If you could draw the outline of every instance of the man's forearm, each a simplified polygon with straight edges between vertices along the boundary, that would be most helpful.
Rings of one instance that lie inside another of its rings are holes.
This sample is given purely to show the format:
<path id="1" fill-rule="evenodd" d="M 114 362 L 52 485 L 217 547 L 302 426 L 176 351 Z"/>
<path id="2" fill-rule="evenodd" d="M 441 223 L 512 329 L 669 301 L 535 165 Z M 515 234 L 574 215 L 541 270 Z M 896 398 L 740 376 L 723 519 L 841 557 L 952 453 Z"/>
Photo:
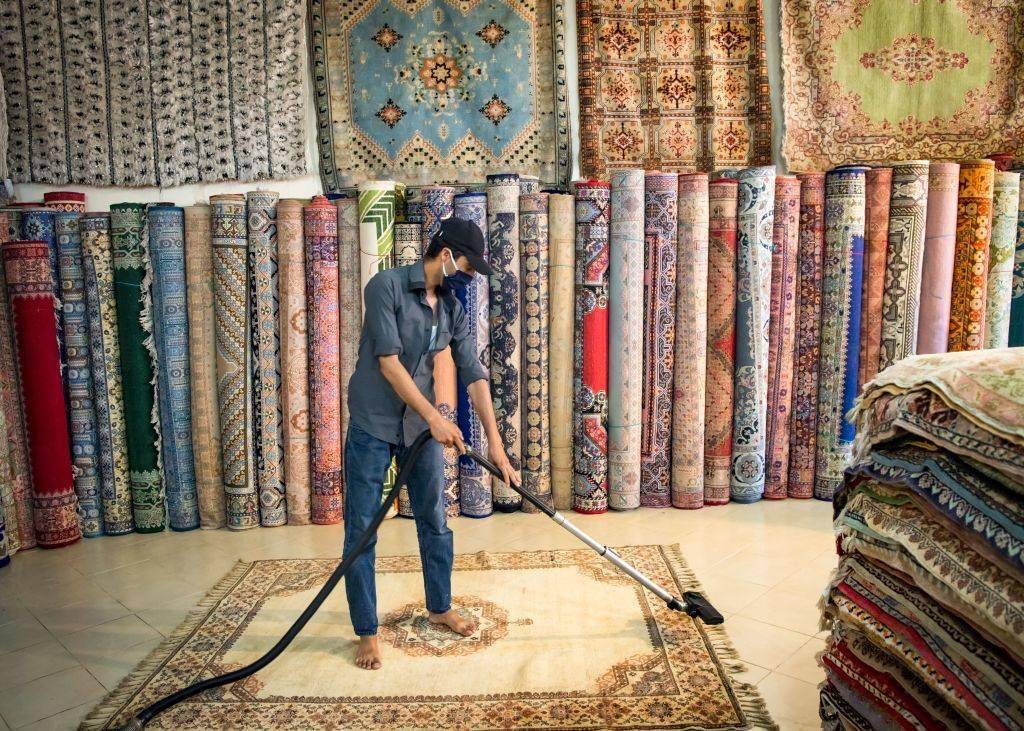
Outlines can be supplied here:
<path id="1" fill-rule="evenodd" d="M 382 356 L 379 360 L 381 372 L 400 398 L 429 424 L 440 414 L 434 406 L 422 394 L 409 373 L 401 363 L 397 355 Z"/>
<path id="2" fill-rule="evenodd" d="M 501 444 L 501 438 L 497 427 L 489 385 L 487 379 L 480 379 L 470 384 L 467 388 L 471 401 L 485 431 L 489 444 Z"/>

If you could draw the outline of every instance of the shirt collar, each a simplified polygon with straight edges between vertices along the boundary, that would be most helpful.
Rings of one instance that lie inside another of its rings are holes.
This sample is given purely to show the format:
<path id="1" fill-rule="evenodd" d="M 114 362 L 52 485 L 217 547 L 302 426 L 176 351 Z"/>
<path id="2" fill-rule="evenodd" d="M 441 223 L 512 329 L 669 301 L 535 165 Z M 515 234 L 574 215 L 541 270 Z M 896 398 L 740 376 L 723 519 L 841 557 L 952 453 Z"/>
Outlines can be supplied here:
<path id="1" fill-rule="evenodd" d="M 410 291 L 420 291 L 425 293 L 425 276 L 423 259 L 421 258 L 409 267 L 407 279 L 407 289 Z M 447 297 L 451 295 L 451 291 L 443 282 L 437 287 L 440 294 Z"/>

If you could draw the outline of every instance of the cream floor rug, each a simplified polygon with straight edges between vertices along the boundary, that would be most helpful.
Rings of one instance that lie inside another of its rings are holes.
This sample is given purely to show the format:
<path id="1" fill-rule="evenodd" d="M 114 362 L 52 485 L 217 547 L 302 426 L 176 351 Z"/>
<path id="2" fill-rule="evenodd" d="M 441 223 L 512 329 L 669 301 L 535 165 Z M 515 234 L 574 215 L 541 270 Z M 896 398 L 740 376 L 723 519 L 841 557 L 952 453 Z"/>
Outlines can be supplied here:
<path id="1" fill-rule="evenodd" d="M 706 627 L 667 608 L 588 549 L 456 556 L 454 581 L 454 606 L 480 620 L 477 632 L 466 639 L 427 623 L 418 557 L 379 557 L 377 581 L 384 667 L 378 671 L 358 670 L 353 664 L 355 646 L 341 586 L 282 656 L 254 677 L 178 705 L 153 721 L 152 727 L 181 729 L 458 728 L 740 729 L 774 727 L 757 690 L 733 678 L 742 669 L 722 627 Z M 151 702 L 190 683 L 240 667 L 256 659 L 280 637 L 316 593 L 336 564 L 330 559 L 290 559 L 241 563 L 213 589 L 197 610 L 84 721 L 82 729 L 116 728 Z M 700 588 L 675 547 L 651 546 L 621 548 L 622 556 L 674 593 Z"/>

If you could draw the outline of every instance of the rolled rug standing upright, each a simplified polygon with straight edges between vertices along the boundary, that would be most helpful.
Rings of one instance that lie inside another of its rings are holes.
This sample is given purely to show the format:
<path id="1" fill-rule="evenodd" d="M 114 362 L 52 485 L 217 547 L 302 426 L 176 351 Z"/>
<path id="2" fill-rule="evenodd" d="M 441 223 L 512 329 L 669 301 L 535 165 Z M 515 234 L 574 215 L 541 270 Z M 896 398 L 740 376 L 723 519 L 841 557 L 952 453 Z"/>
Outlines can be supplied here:
<path id="1" fill-rule="evenodd" d="M 765 474 L 769 322 L 770 312 L 772 237 L 774 220 L 775 167 L 757 167 L 730 173 L 738 179 L 737 301 L 736 310 L 736 368 L 734 376 L 733 439 L 730 496 L 733 501 L 748 503 L 760 500 L 763 494 Z"/>
<path id="2" fill-rule="evenodd" d="M 727 178 L 720 178 L 710 182 L 708 187 L 709 203 L 708 267 L 707 286 L 707 322 L 704 430 L 704 481 L 703 502 L 706 506 L 728 504 L 733 434 L 733 398 L 735 359 L 735 343 L 737 212 L 738 180 Z M 681 323 L 682 308 L 677 305 L 677 332 L 684 332 L 689 323 Z M 677 296 L 684 295 L 677 276 Z M 676 366 L 680 364 L 682 358 L 676 357 Z"/>
<path id="3" fill-rule="evenodd" d="M 145 533 L 162 531 L 165 526 L 165 511 L 162 477 L 159 467 L 159 440 L 154 417 L 154 365 L 150 350 L 145 346 L 148 335 L 142 324 L 142 313 L 151 306 L 143 303 L 143 282 L 146 270 L 143 231 L 145 220 L 145 206 L 134 202 L 111 205 L 111 235 L 113 250 L 114 283 L 124 404 L 125 430 L 131 488 L 133 516 L 137 532 Z"/>
<path id="4" fill-rule="evenodd" d="M 861 303 L 860 299 L 864 244 L 864 223 L 866 203 L 864 167 L 843 166 L 826 174 L 825 245 L 823 267 L 818 406 L 818 437 L 814 497 L 830 501 L 843 480 L 843 472 L 851 452 L 855 429 L 847 417 L 857 394 Z"/>
<path id="5" fill-rule="evenodd" d="M 1011 320 L 1008 341 L 1011 347 L 1024 346 L 1024 170 L 1016 170 L 1022 179 L 1020 190 L 1017 225 L 1017 239 L 1014 260 L 1011 310 Z"/>
<path id="6" fill-rule="evenodd" d="M 575 184 L 575 306 L 573 358 L 574 367 L 573 460 L 574 480 L 572 508 L 580 513 L 604 513 L 607 509 L 608 468 L 607 457 L 608 313 L 608 275 L 610 223 L 610 183 L 598 181 L 588 181 Z"/>
<path id="7" fill-rule="evenodd" d="M 395 230 L 395 254 L 396 266 L 405 266 L 413 264 L 421 258 L 422 228 L 420 223 L 407 223 L 396 223 Z"/>
<path id="8" fill-rule="evenodd" d="M 456 293 L 465 310 L 470 339 L 474 342 L 479 359 L 485 370 L 490 368 L 489 295 L 488 278 L 482 275 L 475 275 L 471 283 Z M 463 515 L 479 518 L 489 516 L 493 512 L 490 475 L 471 458 L 461 456 L 458 463 L 459 473 L 459 507 Z M 481 422 L 470 402 L 465 385 L 460 382 L 457 396 L 458 402 L 457 417 L 464 441 L 480 454 L 488 454 L 488 441 Z M 454 200 L 454 216 L 475 223 L 481 231 L 485 241 L 485 257 L 487 253 L 487 201 L 485 192 L 459 194 Z M 419 241 L 417 240 L 415 256 L 410 263 L 414 263 L 419 257 Z M 415 229 L 419 233 L 420 224 L 404 224 Z"/>
<path id="9" fill-rule="evenodd" d="M 456 188 L 449 186 L 426 186 L 420 190 L 421 196 L 420 213 L 422 217 L 421 231 L 422 239 L 421 253 L 425 253 L 433 237 L 440 227 L 441 221 L 452 216 L 454 211 L 454 198 L 456 194 Z"/>
<path id="10" fill-rule="evenodd" d="M 574 319 L 567 315 L 574 310 L 575 214 L 575 200 L 571 194 L 549 193 L 549 308 L 548 312 L 549 372 L 549 408 L 551 452 L 552 498 L 555 509 L 562 511 L 571 509 L 573 476 L 572 457 L 573 385 L 573 341 Z"/>
<path id="11" fill-rule="evenodd" d="M 294 199 L 283 199 L 277 202 L 278 280 L 281 384 L 280 398 L 283 445 L 283 470 L 287 507 L 287 521 L 289 525 L 305 525 L 310 523 L 310 489 L 309 368 L 307 357 L 307 313 L 302 201 Z"/>
<path id="12" fill-rule="evenodd" d="M 73 479 L 78 501 L 79 522 L 84 537 L 95 537 L 103 534 L 101 490 L 102 482 L 98 459 L 99 446 L 95 415 L 93 382 L 90 364 L 89 334 L 80 230 L 80 213 L 61 210 L 54 214 L 54 226 L 62 290 L 61 294 L 63 337 L 67 366 L 65 381 L 74 475 Z"/>
<path id="13" fill-rule="evenodd" d="M 51 209 L 26 205 L 20 213 L 20 222 L 21 226 L 20 239 L 30 241 L 41 241 L 47 244 L 48 258 L 53 288 L 58 345 L 60 354 L 62 382 L 66 382 L 66 373 L 67 367 L 63 331 L 63 320 L 61 316 L 61 285 L 55 229 L 55 211 Z"/>
<path id="14" fill-rule="evenodd" d="M 189 326 L 186 298 L 186 274 L 184 232 L 184 210 L 178 207 L 159 206 L 148 209 L 149 276 L 152 296 L 152 341 L 156 356 L 157 380 L 157 410 L 160 426 L 163 473 L 169 525 L 174 530 L 191 530 L 199 527 L 200 523 L 193 454 L 188 331 Z"/>
<path id="15" fill-rule="evenodd" d="M 50 548 L 71 544 L 82 537 L 76 512 L 77 500 L 73 486 L 70 448 L 60 367 L 49 264 L 49 246 L 43 241 L 12 241 L 1 246 L 14 333 L 18 373 L 24 398 L 24 420 L 31 476 L 34 529 L 38 546 Z"/>
<path id="16" fill-rule="evenodd" d="M 222 473 L 226 496 L 226 524 L 230 529 L 247 529 L 259 526 L 259 509 L 255 477 L 251 339 L 249 335 L 249 295 L 247 263 L 246 208 L 244 195 L 226 194 L 211 197 L 211 236 L 214 272 L 214 298 L 218 403 L 221 431 Z"/>
<path id="17" fill-rule="evenodd" d="M 280 396 L 281 392 L 279 270 L 277 213 L 278 193 L 266 191 L 252 191 L 247 194 L 247 221 L 250 311 L 250 333 L 252 352 L 255 476 L 259 499 L 260 523 L 264 526 L 280 526 L 287 522 L 284 467 L 282 450 L 283 432 Z"/>
<path id="18" fill-rule="evenodd" d="M 360 270 L 358 202 L 357 198 L 344 198 L 333 201 L 337 209 L 338 229 L 338 324 L 340 351 L 339 356 L 339 370 L 341 409 L 341 436 L 343 444 L 346 437 L 349 419 L 347 389 L 358 360 L 359 341 L 361 336 L 363 311 L 362 295 L 364 284 Z"/>
<path id="19" fill-rule="evenodd" d="M 188 343 L 193 455 L 200 527 L 213 529 L 223 527 L 226 522 L 226 499 L 222 474 L 220 422 L 217 397 L 216 344 L 214 317 L 213 256 L 211 236 L 211 211 L 209 205 L 197 205 L 184 208 L 184 227 L 186 294 L 188 314 Z"/>
<path id="20" fill-rule="evenodd" d="M 611 212 L 609 262 L 609 300 L 608 475 L 608 506 L 619 511 L 640 507 L 640 475 L 643 367 L 643 344 L 644 186 L 644 170 L 616 170 L 611 177 Z"/>
<path id="21" fill-rule="evenodd" d="M 522 273 L 522 329 L 521 340 L 523 348 L 522 393 L 523 427 L 522 479 L 524 488 L 531 494 L 550 506 L 552 501 L 549 404 L 549 345 L 548 341 L 549 291 L 549 246 L 548 193 L 527 193 L 520 196 L 520 253 Z M 537 512 L 537 508 L 528 502 L 523 504 L 524 512 Z"/>
<path id="22" fill-rule="evenodd" d="M 861 294 L 862 309 L 858 381 L 861 386 L 876 376 L 880 359 L 883 310 L 890 229 L 890 221 L 893 178 L 893 168 L 891 164 L 884 164 L 868 169 L 865 177 L 866 195 L 864 261 Z"/>
<path id="23" fill-rule="evenodd" d="M 315 524 L 332 524 L 341 522 L 343 515 L 343 490 L 340 381 L 339 376 L 339 346 L 338 209 L 322 196 L 315 196 L 304 210 L 304 230 L 306 253 L 307 313 L 309 334 L 308 349 L 309 363 L 314 365 L 309 370 L 310 445 L 311 453 L 311 521 Z"/>
<path id="24" fill-rule="evenodd" d="M 928 197 L 926 207 L 925 237 L 921 279 L 920 308 L 918 317 L 917 354 L 946 353 L 949 330 L 950 305 L 955 253 L 957 200 L 959 163 L 935 161 L 929 164 Z"/>
<path id="25" fill-rule="evenodd" d="M 794 362 L 793 404 L 790 431 L 789 477 L 787 490 L 789 497 L 807 499 L 813 496 L 816 465 L 819 346 L 821 322 L 825 203 L 825 175 L 821 173 L 802 173 L 797 176 L 801 182 L 795 347 Z"/>
<path id="26" fill-rule="evenodd" d="M 1005 348 L 1008 344 L 1012 301 L 1014 254 L 1016 248 L 1018 209 L 1020 193 L 1020 173 L 999 170 L 994 175 L 992 221 L 987 282 L 985 348 Z"/>
<path id="27" fill-rule="evenodd" d="M 676 173 L 647 172 L 644 183 L 643 308 L 645 314 L 642 332 L 643 342 L 642 361 L 640 504 L 647 507 L 669 507 L 672 503 L 672 488 L 677 485 L 680 492 L 698 490 L 703 475 L 695 473 L 693 464 L 679 464 L 683 474 L 678 481 L 673 479 L 673 387 L 677 299 L 677 260 L 683 255 L 678 249 L 694 244 L 691 235 L 683 242 L 680 229 L 690 222 L 681 220 L 680 179 Z M 692 403 L 684 419 L 690 427 L 697 417 Z M 700 201 L 685 201 L 692 208 L 700 208 Z M 692 196 L 699 199 L 699 191 Z M 693 456 L 691 449 L 686 456 Z"/>
<path id="28" fill-rule="evenodd" d="M 902 162 L 893 166 L 887 257 L 883 298 L 879 362 L 876 370 L 882 370 L 916 352 L 922 268 L 926 230 L 926 208 L 928 197 L 929 161 L 923 160 Z"/>
<path id="29" fill-rule="evenodd" d="M 947 351 L 954 352 L 980 349 L 984 347 L 989 248 L 991 235 L 993 191 L 995 167 L 992 160 L 961 160 L 959 175 L 955 253 L 954 260 Z"/>
<path id="30" fill-rule="evenodd" d="M 788 497 L 790 441 L 790 428 L 793 394 L 793 366 L 794 360 L 797 270 L 801 181 L 795 176 L 782 175 L 776 176 L 771 291 L 771 310 L 769 331 L 768 402 L 766 435 L 765 498 L 780 499 Z"/>
<path id="31" fill-rule="evenodd" d="M 491 364 L 490 381 L 496 419 L 505 450 L 513 467 L 518 470 L 521 464 L 522 432 L 520 379 L 521 375 L 521 290 L 520 269 L 519 176 L 512 173 L 487 175 L 487 214 L 489 262 L 494 272 L 489 276 Z M 493 507 L 502 512 L 512 512 L 520 509 L 522 498 L 498 479 L 492 478 Z"/>

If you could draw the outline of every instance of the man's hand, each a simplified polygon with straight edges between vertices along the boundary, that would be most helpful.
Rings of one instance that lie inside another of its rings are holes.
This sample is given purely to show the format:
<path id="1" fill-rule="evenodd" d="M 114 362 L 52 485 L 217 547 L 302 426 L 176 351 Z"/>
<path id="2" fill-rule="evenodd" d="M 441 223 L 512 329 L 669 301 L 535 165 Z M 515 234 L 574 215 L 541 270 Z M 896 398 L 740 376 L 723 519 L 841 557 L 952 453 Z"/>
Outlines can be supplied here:
<path id="1" fill-rule="evenodd" d="M 461 455 L 465 452 L 465 447 L 463 442 L 461 430 L 458 426 L 447 419 L 439 412 L 435 410 L 428 424 L 433 438 L 444 446 L 456 448 Z"/>
<path id="2" fill-rule="evenodd" d="M 521 479 L 519 473 L 513 468 L 501 443 L 492 441 L 489 445 L 489 458 L 492 463 L 501 470 L 505 484 L 513 483 L 517 487 L 521 485 Z"/>

